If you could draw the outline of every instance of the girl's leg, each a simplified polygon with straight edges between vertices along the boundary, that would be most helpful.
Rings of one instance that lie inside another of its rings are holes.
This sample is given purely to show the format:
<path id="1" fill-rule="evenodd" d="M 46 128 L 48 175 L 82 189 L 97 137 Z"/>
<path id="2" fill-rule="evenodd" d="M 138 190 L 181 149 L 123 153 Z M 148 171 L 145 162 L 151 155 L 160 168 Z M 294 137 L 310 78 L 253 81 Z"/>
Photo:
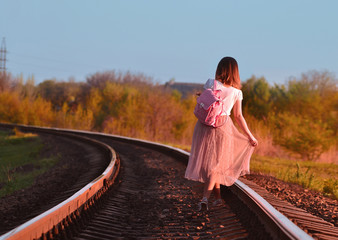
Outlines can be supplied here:
<path id="1" fill-rule="evenodd" d="M 199 211 L 204 210 L 208 210 L 208 200 L 215 185 L 215 180 L 214 182 L 213 178 L 210 178 L 209 180 L 204 183 L 204 190 L 203 197 L 201 201 L 198 205 L 199 207 Z"/>
<path id="2" fill-rule="evenodd" d="M 210 181 L 205 182 L 204 186 L 204 190 L 203 197 L 206 197 L 208 200 L 216 184 L 215 180 L 212 177 L 208 180 Z M 219 184 L 218 185 L 219 187 Z"/>
<path id="3" fill-rule="evenodd" d="M 216 199 L 221 199 L 220 184 L 219 183 L 215 183 L 214 190 L 213 188 L 214 195 Z"/>
<path id="4" fill-rule="evenodd" d="M 213 202 L 213 206 L 223 205 L 221 204 L 223 204 L 223 201 L 221 197 L 220 186 L 220 184 L 219 183 L 215 183 L 215 186 L 213 190 L 214 191 L 214 195 L 216 200 Z"/>

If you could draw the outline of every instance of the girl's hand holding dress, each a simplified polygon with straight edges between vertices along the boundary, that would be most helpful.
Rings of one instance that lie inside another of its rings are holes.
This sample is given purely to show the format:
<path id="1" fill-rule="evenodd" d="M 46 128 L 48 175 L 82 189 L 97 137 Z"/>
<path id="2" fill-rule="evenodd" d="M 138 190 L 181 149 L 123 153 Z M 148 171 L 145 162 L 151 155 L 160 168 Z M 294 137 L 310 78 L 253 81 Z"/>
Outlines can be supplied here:
<path id="1" fill-rule="evenodd" d="M 255 147 L 258 146 L 258 142 L 256 138 L 252 136 L 252 137 L 249 138 L 250 144 Z"/>

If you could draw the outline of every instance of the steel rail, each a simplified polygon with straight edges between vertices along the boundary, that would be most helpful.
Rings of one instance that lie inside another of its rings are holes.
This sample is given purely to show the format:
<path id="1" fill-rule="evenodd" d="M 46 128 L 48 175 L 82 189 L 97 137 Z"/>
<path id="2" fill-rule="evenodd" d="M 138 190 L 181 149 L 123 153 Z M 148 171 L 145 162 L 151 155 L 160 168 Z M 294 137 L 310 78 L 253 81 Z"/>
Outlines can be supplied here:
<path id="1" fill-rule="evenodd" d="M 314 239 L 310 236 L 277 210 L 257 193 L 238 179 L 233 186 L 229 189 L 234 192 L 238 197 L 253 209 L 272 236 L 276 239 L 302 239 L 303 240 Z M 154 149 L 169 154 L 186 163 L 187 163 L 189 157 L 189 153 L 183 150 L 167 145 L 145 140 L 103 133 L 86 131 L 51 128 L 42 128 L 44 129 L 53 130 L 59 132 L 71 133 L 89 136 L 102 136 L 117 140 L 122 142 L 126 142 Z M 10 238 L 0 238 L 1 240 Z M 24 125 L 17 125 L 21 127 Z"/>
<path id="2" fill-rule="evenodd" d="M 238 179 L 230 189 L 233 192 L 243 201 L 247 204 L 254 209 L 260 219 L 265 225 L 270 234 L 276 239 L 280 239 L 309 240 L 314 239 L 276 209 L 263 198 L 253 190 L 245 184 Z M 157 150 L 166 152 L 171 155 L 175 155 L 180 160 L 187 164 L 189 157 L 190 153 L 178 148 L 177 148 L 163 144 L 145 140 L 127 137 L 102 133 L 84 132 L 87 134 L 91 134 L 109 137 L 117 140 L 135 144 L 136 143 L 141 146 L 149 147 Z M 80 133 L 84 133 L 82 130 Z"/>
<path id="3" fill-rule="evenodd" d="M 263 198 L 253 190 L 249 187 L 239 180 L 238 179 L 230 189 L 230 190 L 234 192 L 238 197 L 252 208 L 254 209 L 260 219 L 265 225 L 270 234 L 276 239 L 294 239 L 309 240 L 313 238 L 305 232 L 276 209 Z M 155 142 L 139 139 L 109 134 L 84 131 L 78 131 L 76 130 L 74 131 L 83 134 L 88 134 L 104 136 L 116 139 L 116 140 L 130 143 L 135 144 L 146 147 L 154 148 L 160 151 L 165 152 L 176 157 L 187 164 L 189 157 L 190 153 L 178 148 Z"/>
<path id="4" fill-rule="evenodd" d="M 314 239 L 310 236 L 291 221 L 285 216 L 274 208 L 274 207 L 258 194 L 248 186 L 239 180 L 237 180 L 231 188 L 231 191 L 235 192 L 238 197 L 248 205 L 256 212 L 258 217 L 267 227 L 268 232 L 277 239 L 299 239 L 303 240 Z"/>
<path id="5" fill-rule="evenodd" d="M 110 162 L 108 166 L 102 174 L 64 201 L 43 213 L 37 216 L 14 229 L 5 234 L 0 237 L 1 240 L 25 240 L 38 239 L 54 229 L 58 225 L 76 215 L 77 212 L 91 204 L 95 196 L 104 192 L 107 188 L 114 180 L 119 170 L 119 164 L 116 153 L 110 146 L 101 142 L 88 138 L 75 135 L 70 135 L 68 132 L 68 137 L 77 138 L 95 144 L 109 151 L 110 157 Z M 37 130 L 47 132 L 55 132 L 59 130 L 55 129 L 47 128 L 42 128 L 20 125 L 12 125 L 6 124 L 6 126 L 13 126 L 23 128 L 27 130 Z"/>

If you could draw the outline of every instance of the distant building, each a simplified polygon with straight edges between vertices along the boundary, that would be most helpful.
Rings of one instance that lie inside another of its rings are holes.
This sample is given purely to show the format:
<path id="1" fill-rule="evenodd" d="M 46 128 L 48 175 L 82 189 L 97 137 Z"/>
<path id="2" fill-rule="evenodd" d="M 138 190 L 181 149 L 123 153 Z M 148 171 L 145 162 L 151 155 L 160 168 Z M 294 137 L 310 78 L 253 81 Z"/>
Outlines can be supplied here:
<path id="1" fill-rule="evenodd" d="M 201 92 L 203 89 L 204 84 L 192 83 L 187 83 L 179 82 L 181 83 L 176 82 L 172 79 L 164 84 L 164 86 L 166 89 L 170 89 L 180 91 L 178 92 L 182 93 L 182 98 L 184 98 L 190 95 L 194 95 L 198 92 Z"/>

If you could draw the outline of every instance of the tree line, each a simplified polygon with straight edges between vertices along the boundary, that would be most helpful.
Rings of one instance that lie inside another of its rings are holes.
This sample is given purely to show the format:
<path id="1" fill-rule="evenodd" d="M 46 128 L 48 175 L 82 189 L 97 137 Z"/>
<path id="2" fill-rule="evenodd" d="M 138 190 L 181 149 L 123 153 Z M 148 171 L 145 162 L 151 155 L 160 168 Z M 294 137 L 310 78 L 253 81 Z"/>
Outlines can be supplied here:
<path id="1" fill-rule="evenodd" d="M 94 73 L 86 78 L 85 82 L 46 80 L 36 85 L 33 77 L 24 80 L 22 76 L 14 77 L 10 74 L 0 74 L 0 121 L 33 125 L 100 131 L 104 132 L 180 145 L 190 145 L 194 126 L 197 120 L 192 113 L 196 103 L 196 95 L 192 93 L 182 97 L 181 93 L 153 82 L 152 78 L 142 74 L 120 73 L 112 71 Z M 260 140 L 260 145 L 256 152 L 263 155 L 279 155 L 284 154 L 309 160 L 317 160 L 324 153 L 330 150 L 336 153 L 337 139 L 337 108 L 338 103 L 337 80 L 331 73 L 314 71 L 303 74 L 300 78 L 292 78 L 285 84 L 271 86 L 264 77 L 257 78 L 253 76 L 242 83 L 243 99 L 243 111 L 249 125 Z"/>

